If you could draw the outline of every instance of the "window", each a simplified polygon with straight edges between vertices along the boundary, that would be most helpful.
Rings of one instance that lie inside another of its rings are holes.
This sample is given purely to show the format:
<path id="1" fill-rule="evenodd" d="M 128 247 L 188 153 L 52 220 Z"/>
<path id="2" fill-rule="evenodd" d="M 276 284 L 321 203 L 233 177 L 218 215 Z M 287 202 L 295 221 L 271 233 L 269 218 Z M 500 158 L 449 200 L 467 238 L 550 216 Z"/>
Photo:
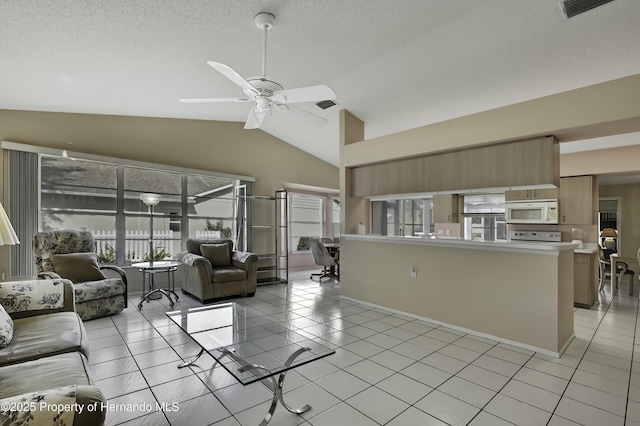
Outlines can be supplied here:
<path id="1" fill-rule="evenodd" d="M 332 197 L 331 202 L 332 212 L 331 210 L 333 230 L 332 235 L 333 239 L 341 237 L 340 236 L 340 197 Z"/>
<path id="2" fill-rule="evenodd" d="M 302 194 L 289 193 L 289 229 L 290 247 L 291 251 L 305 251 L 309 250 L 309 242 L 311 238 L 318 238 L 324 235 L 324 220 L 325 216 L 324 203 L 325 197 Z"/>
<path id="3" fill-rule="evenodd" d="M 464 238 L 468 240 L 491 241 L 503 241 L 507 239 L 507 226 L 505 220 L 505 199 L 504 194 L 486 194 L 484 195 L 472 195 L 464 196 L 464 211 L 463 215 L 464 225 Z"/>
<path id="4" fill-rule="evenodd" d="M 115 253 L 115 236 L 117 205 L 117 166 L 111 164 L 60 157 L 41 156 L 40 161 L 40 169 L 41 181 L 40 188 L 41 206 L 40 217 L 43 231 L 69 228 L 95 230 L 96 239 L 102 238 L 103 242 L 96 251 L 102 261 L 112 263 L 116 262 Z"/>
<path id="5" fill-rule="evenodd" d="M 96 250 L 102 262 L 122 264 L 148 260 L 153 256 L 154 260 L 170 258 L 182 249 L 184 240 L 188 238 L 225 237 L 232 238 L 234 188 L 241 181 L 231 178 L 201 175 L 191 173 L 45 155 L 40 154 L 40 167 L 41 224 L 43 231 L 65 228 L 85 229 L 92 232 L 96 241 Z M 150 208 L 139 199 L 141 193 L 155 193 L 160 195 L 160 201 L 153 209 L 153 253 L 149 253 Z"/>
<path id="6" fill-rule="evenodd" d="M 400 236 L 421 236 L 433 232 L 433 217 L 432 213 L 433 205 L 431 198 L 423 198 L 421 199 L 402 199 L 378 201 L 372 201 L 372 233 L 381 235 Z"/>
<path id="7" fill-rule="evenodd" d="M 233 234 L 232 230 L 234 217 L 233 202 L 234 183 L 227 179 L 204 176 L 187 176 L 187 212 L 190 238 L 220 237 L 225 238 L 232 238 Z"/>
<path id="8" fill-rule="evenodd" d="M 182 175 L 178 173 L 136 167 L 124 166 L 123 171 L 124 193 L 125 241 L 126 250 L 125 263 L 144 261 L 149 261 L 153 255 L 153 260 L 162 260 L 178 253 L 181 249 L 181 232 L 174 232 L 171 228 L 171 221 L 180 220 L 181 214 L 182 196 L 181 185 Z M 150 208 L 139 199 L 142 193 L 154 193 L 160 195 L 160 202 L 152 208 L 153 216 L 153 253 L 149 255 Z"/>
<path id="9" fill-rule="evenodd" d="M 74 161 L 66 158 L 42 157 L 41 162 L 41 219 L 45 230 L 50 229 L 67 228 L 85 226 L 89 223 L 98 223 L 114 229 L 116 209 L 117 169 L 114 165 L 85 161 Z"/>

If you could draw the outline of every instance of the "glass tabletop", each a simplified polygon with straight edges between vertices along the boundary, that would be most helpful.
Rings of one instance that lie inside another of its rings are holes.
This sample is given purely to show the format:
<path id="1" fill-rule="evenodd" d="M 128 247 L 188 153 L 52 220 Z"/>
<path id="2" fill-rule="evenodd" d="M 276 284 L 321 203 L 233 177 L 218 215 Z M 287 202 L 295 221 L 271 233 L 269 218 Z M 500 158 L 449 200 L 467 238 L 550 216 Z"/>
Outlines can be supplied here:
<path id="1" fill-rule="evenodd" d="M 165 314 L 185 332 L 242 384 L 246 385 L 266 378 L 335 353 L 328 343 L 320 344 L 299 333 L 293 323 L 285 321 L 277 322 L 265 317 L 264 313 L 252 308 L 245 307 L 234 302 L 229 302 L 202 307 L 170 312 Z"/>
<path id="2" fill-rule="evenodd" d="M 143 269 L 169 269 L 174 268 L 180 266 L 180 263 L 176 261 L 154 261 L 152 262 L 145 262 L 131 263 L 131 267 Z"/>

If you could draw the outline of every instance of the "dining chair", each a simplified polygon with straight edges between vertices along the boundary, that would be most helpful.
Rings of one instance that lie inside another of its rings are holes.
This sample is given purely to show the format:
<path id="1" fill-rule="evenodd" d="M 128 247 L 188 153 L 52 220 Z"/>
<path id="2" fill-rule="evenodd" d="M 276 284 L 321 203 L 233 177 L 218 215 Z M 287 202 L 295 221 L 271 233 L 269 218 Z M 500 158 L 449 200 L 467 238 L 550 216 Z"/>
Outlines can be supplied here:
<path id="1" fill-rule="evenodd" d="M 602 247 L 598 244 L 597 246 L 600 272 L 600 280 L 599 291 L 603 290 L 607 276 L 611 276 L 611 261 L 605 253 Z M 629 277 L 629 294 L 633 295 L 633 278 L 635 274 L 634 270 L 630 270 L 627 263 L 620 261 L 616 261 L 616 272 L 618 275 L 618 286 L 624 277 Z M 612 295 L 616 292 L 612 289 Z"/>
<path id="2" fill-rule="evenodd" d="M 314 276 L 318 276 L 319 281 L 326 277 L 334 277 L 339 279 L 339 259 L 331 256 L 328 250 L 320 240 L 321 239 L 312 239 L 310 242 L 310 246 L 315 263 L 323 267 L 323 271 L 320 273 L 312 273 L 310 278 L 313 279 Z"/>

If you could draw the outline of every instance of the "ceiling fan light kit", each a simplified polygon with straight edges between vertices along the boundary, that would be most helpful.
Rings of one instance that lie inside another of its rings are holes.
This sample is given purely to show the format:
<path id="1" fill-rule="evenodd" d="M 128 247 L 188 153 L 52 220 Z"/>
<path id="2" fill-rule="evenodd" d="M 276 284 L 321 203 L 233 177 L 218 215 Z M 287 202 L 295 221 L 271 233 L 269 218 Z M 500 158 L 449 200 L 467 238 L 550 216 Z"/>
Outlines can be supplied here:
<path id="1" fill-rule="evenodd" d="M 181 102 L 188 103 L 241 102 L 255 102 L 255 106 L 251 110 L 245 124 L 244 129 L 253 129 L 260 128 L 267 113 L 276 110 L 280 112 L 295 111 L 297 117 L 316 127 L 320 127 L 326 124 L 327 120 L 315 114 L 311 113 L 292 104 L 299 103 L 330 101 L 334 100 L 336 96 L 334 91 L 329 86 L 323 85 L 311 86 L 286 90 L 279 84 L 266 78 L 267 31 L 274 27 L 275 17 L 272 13 L 262 12 L 254 16 L 255 25 L 264 32 L 264 39 L 262 69 L 262 76 L 256 77 L 244 78 L 229 66 L 215 61 L 207 61 L 208 64 L 241 88 L 248 98 L 216 98 L 180 99 Z"/>

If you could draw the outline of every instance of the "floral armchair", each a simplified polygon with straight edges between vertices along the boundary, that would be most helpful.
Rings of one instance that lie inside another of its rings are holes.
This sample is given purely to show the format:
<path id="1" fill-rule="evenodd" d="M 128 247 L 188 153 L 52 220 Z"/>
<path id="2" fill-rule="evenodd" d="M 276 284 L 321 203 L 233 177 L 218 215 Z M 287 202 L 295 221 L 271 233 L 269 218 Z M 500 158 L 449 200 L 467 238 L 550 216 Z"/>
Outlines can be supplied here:
<path id="1" fill-rule="evenodd" d="M 106 316 L 118 313 L 127 307 L 127 278 L 123 269 L 112 265 L 99 265 L 95 251 L 95 244 L 91 232 L 68 229 L 36 233 L 33 238 L 33 249 L 35 257 L 37 273 L 40 278 L 66 278 L 74 282 L 75 304 L 76 311 L 82 320 L 87 320 Z M 119 275 L 113 279 L 104 275 L 103 270 L 113 270 Z"/>

